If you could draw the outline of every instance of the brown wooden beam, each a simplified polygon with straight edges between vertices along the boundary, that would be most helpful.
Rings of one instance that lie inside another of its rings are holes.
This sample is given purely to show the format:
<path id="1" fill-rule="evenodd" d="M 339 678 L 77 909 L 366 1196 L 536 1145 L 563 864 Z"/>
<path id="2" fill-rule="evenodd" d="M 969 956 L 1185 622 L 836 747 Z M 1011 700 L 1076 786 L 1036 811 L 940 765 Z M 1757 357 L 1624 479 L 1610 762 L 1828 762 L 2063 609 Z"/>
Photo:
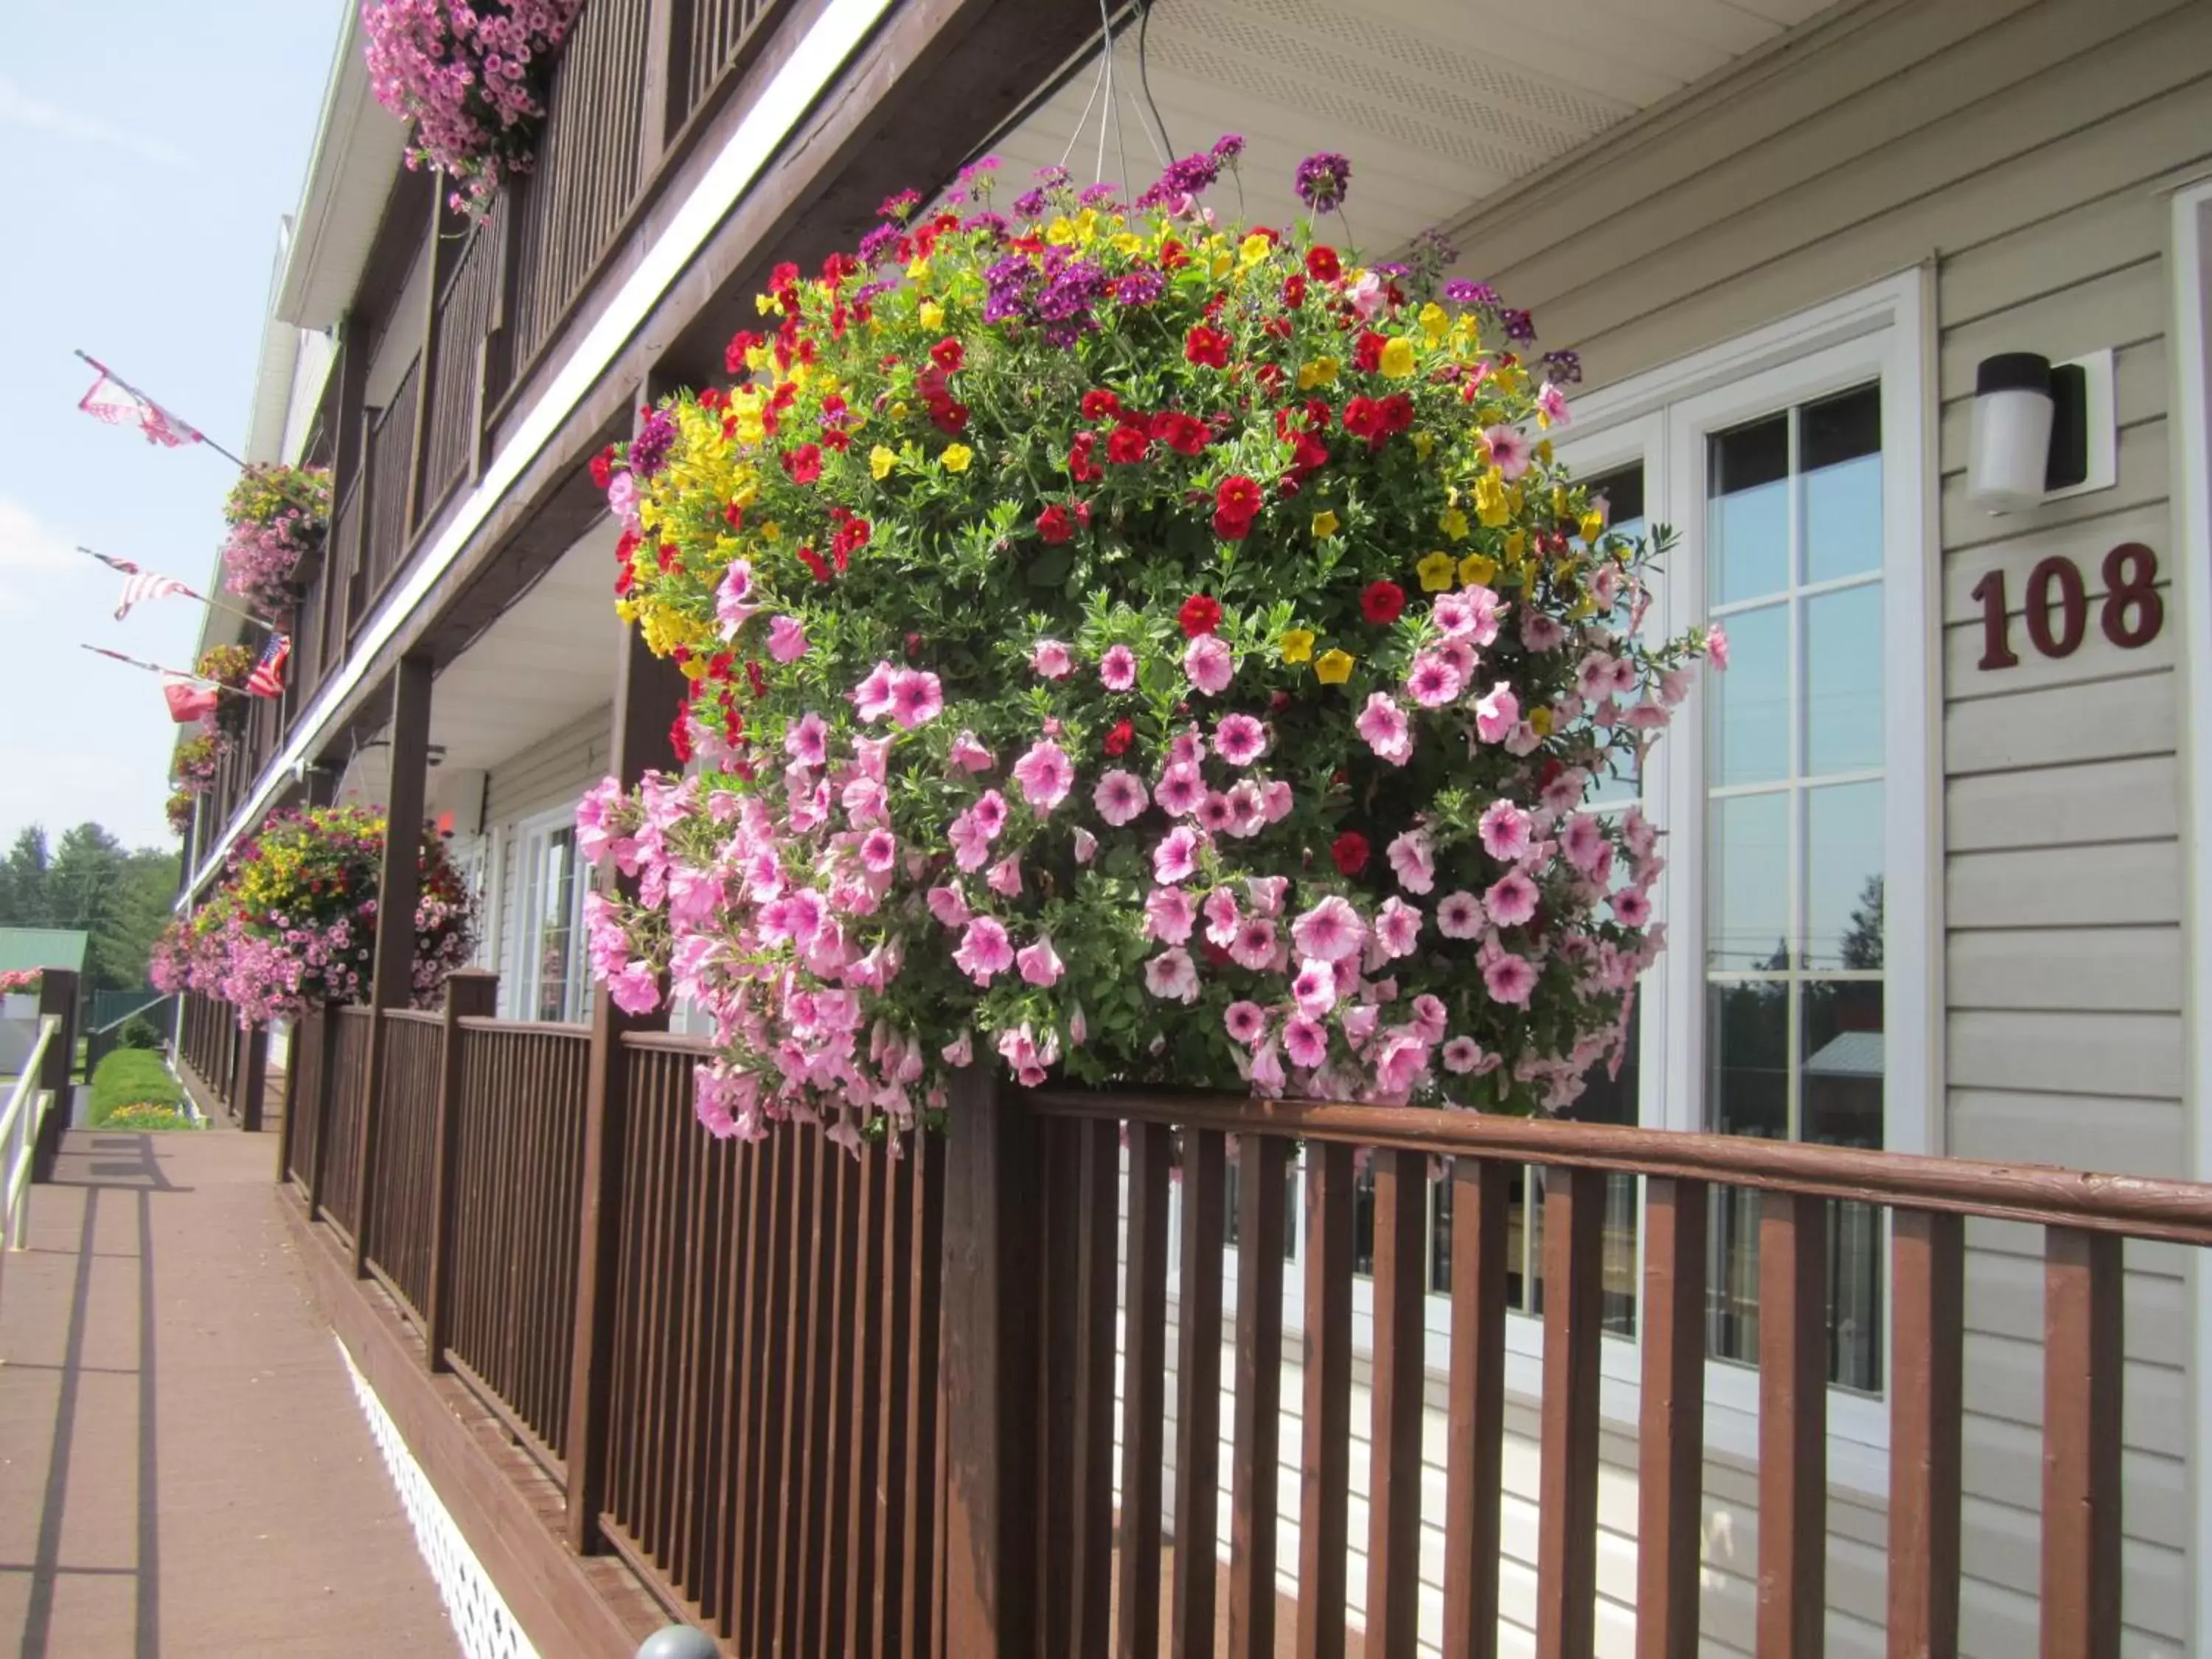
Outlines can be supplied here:
<path id="1" fill-rule="evenodd" d="M 268 1025 L 258 1024 L 242 1028 L 237 1034 L 236 1097 L 232 1103 L 242 1131 L 258 1133 L 263 1127 L 263 1095 L 266 1082 L 269 1037 Z"/>
<path id="2" fill-rule="evenodd" d="M 427 658 L 403 657 L 392 677 L 386 842 L 377 896 L 378 919 L 373 961 L 370 1039 L 359 1115 L 358 1156 L 354 1212 L 354 1271 L 365 1278 L 374 1239 L 373 1206 L 377 1174 L 378 1134 L 386 1048 L 386 1011 L 409 1006 L 412 997 L 416 938 L 413 920 L 417 904 L 432 693 L 432 670 Z"/>
<path id="3" fill-rule="evenodd" d="M 459 1144 L 465 1033 L 459 1024 L 463 1018 L 491 1016 L 496 1012 L 497 975 L 480 970 L 462 969 L 447 978 L 441 1027 L 441 1066 L 435 1109 L 432 1161 L 431 1235 L 424 1334 L 425 1360 L 432 1370 L 447 1370 L 446 1353 L 451 1312 L 451 1260 L 459 1189 L 456 1176 Z"/>

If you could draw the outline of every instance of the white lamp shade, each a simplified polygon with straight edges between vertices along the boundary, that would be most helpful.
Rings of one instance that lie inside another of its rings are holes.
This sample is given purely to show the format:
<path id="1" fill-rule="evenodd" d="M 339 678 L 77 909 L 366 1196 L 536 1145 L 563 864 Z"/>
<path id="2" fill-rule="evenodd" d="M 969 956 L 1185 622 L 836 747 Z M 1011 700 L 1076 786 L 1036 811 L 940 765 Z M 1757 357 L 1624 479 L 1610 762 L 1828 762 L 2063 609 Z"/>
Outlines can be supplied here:
<path id="1" fill-rule="evenodd" d="M 2055 405 L 2049 387 L 2049 362 L 2027 354 L 2007 354 L 1980 364 L 1973 411 L 1968 475 L 1968 499 L 1995 514 L 2022 511 L 2036 506 L 2045 495 Z"/>

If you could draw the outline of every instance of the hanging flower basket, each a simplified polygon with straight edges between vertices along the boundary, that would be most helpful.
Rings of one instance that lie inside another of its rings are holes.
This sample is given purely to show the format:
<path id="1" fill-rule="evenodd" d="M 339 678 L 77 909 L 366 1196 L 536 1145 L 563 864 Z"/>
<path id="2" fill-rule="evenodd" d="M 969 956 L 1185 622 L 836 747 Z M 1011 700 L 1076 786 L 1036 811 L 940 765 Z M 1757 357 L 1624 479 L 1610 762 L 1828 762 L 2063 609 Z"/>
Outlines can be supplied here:
<path id="1" fill-rule="evenodd" d="M 386 830 L 384 816 L 352 807 L 279 815 L 233 852 L 218 890 L 185 921 L 172 924 L 156 944 L 151 969 L 155 987 L 168 993 L 188 988 L 234 1004 L 246 1024 L 295 1016 L 325 1000 L 364 1001 L 368 995 L 380 913 L 378 895 Z M 434 1006 L 448 974 L 468 959 L 476 933 L 473 902 L 436 836 L 425 835 L 419 865 L 421 894 L 413 920 L 416 939 L 411 1000 L 416 1006 Z"/>
<path id="2" fill-rule="evenodd" d="M 454 209 L 481 219 L 507 177 L 528 171 L 546 110 L 545 99 L 552 64 L 582 3 L 575 0 L 367 0 L 362 12 L 372 88 L 380 102 L 415 129 L 406 158 L 410 167 L 428 164 L 446 174 Z"/>
<path id="3" fill-rule="evenodd" d="M 173 754 L 171 781 L 176 791 L 192 797 L 205 793 L 214 787 L 219 761 L 231 748 L 230 734 L 222 730 L 203 728 L 180 739 Z"/>
<path id="4" fill-rule="evenodd" d="M 1005 218 L 988 208 L 988 164 L 933 216 L 898 198 L 857 253 L 775 273 L 763 331 L 730 343 L 732 386 L 671 399 L 594 470 L 619 517 L 618 606 L 692 682 L 676 736 L 696 750 L 695 775 L 593 789 L 579 812 L 580 845 L 635 879 L 635 897 L 589 900 L 590 960 L 622 1007 L 644 1010 L 672 991 L 708 1012 L 720 1054 L 700 1079 L 699 1113 L 715 1133 L 757 1135 L 784 1115 L 827 1115 L 841 1139 L 938 1103 L 954 1069 L 1000 1063 L 1025 1085 L 1054 1076 L 1522 1111 L 1564 1107 L 1623 1042 L 1635 980 L 1661 947 L 1649 895 L 1662 866 L 1654 828 L 1635 809 L 1596 811 L 1593 792 L 1621 789 L 1721 635 L 1645 641 L 1647 548 L 1607 532 L 1605 504 L 1554 461 L 1571 360 L 1524 361 L 1528 320 L 1469 282 L 1432 289 L 1442 245 L 1424 242 L 1425 269 L 1364 264 L 1326 233 L 1351 175 L 1342 157 L 1310 158 L 1297 183 L 1317 218 L 1287 228 L 1218 228 L 1196 200 L 1241 143 L 1176 164 L 1133 209 L 1051 173 Z"/>
<path id="5" fill-rule="evenodd" d="M 36 995 L 41 991 L 44 969 L 42 969 L 0 971 L 0 996 L 13 995 Z"/>
<path id="6" fill-rule="evenodd" d="M 193 793 L 180 788 L 171 793 L 165 804 L 165 816 L 173 832 L 181 838 L 189 835 L 193 823 L 195 809 Z"/>
<path id="7" fill-rule="evenodd" d="M 283 620 L 295 606 L 298 586 L 310 576 L 309 562 L 320 556 L 327 538 L 330 510 L 330 477 L 327 470 L 276 465 L 246 466 L 228 495 L 224 513 L 230 529 L 222 551 L 226 587 L 271 620 Z"/>

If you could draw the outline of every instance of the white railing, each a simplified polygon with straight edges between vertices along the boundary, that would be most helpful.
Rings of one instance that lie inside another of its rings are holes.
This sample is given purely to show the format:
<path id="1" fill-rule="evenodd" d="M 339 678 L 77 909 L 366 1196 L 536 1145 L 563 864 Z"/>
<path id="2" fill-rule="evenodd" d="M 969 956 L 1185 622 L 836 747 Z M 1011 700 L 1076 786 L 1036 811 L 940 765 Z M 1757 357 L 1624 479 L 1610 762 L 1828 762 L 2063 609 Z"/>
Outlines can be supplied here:
<path id="1" fill-rule="evenodd" d="M 24 1249 L 27 1200 L 36 1142 L 43 1119 L 53 1103 L 53 1091 L 39 1088 L 39 1080 L 48 1047 L 58 1039 L 61 1023 L 58 1016 L 48 1015 L 40 1019 L 39 1035 L 0 1114 L 0 1237 L 9 1253 Z"/>

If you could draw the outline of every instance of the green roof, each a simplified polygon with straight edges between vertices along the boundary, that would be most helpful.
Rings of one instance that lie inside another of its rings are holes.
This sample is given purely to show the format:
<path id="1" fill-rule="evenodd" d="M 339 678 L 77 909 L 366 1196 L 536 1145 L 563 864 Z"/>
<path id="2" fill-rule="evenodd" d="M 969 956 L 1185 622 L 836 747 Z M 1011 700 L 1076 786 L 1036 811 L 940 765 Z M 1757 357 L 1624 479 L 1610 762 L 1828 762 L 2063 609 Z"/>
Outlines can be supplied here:
<path id="1" fill-rule="evenodd" d="M 52 968 L 81 973 L 88 943 L 88 933 L 73 930 L 0 927 L 0 972 Z"/>

